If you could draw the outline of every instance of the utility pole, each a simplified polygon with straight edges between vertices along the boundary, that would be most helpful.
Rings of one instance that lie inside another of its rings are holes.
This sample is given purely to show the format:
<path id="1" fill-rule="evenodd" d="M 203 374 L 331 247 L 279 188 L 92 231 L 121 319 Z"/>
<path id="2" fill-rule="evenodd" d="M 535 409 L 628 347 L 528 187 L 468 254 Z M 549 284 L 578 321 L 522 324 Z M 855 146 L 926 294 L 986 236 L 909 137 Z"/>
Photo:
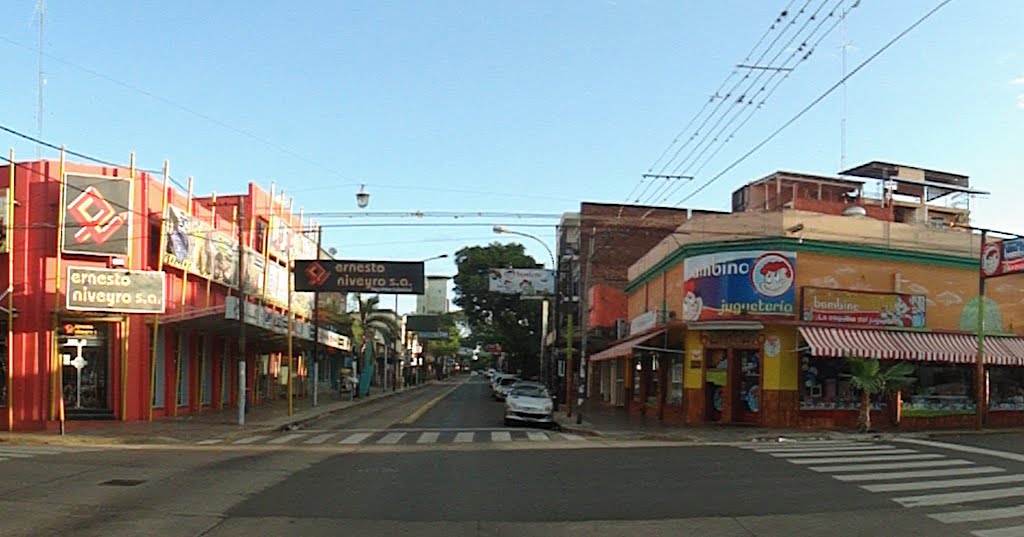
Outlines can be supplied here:
<path id="1" fill-rule="evenodd" d="M 320 324 L 319 313 L 319 291 L 314 291 L 313 298 L 314 300 L 312 317 L 314 321 L 313 332 L 312 357 L 313 381 L 312 406 L 316 407 L 318 404 L 318 389 L 319 379 L 318 372 L 319 360 L 318 356 L 319 344 L 319 328 Z M 317 226 L 316 260 L 320 260 L 321 256 L 322 240 L 322 226 Z"/>
<path id="2" fill-rule="evenodd" d="M 984 427 L 987 398 L 984 357 L 985 341 L 985 305 L 986 279 L 984 267 L 985 259 L 984 252 L 988 234 L 988 229 L 981 229 L 979 253 L 979 266 L 977 328 L 977 336 L 976 383 L 976 411 L 975 422 L 976 428 L 980 430 Z"/>
<path id="3" fill-rule="evenodd" d="M 587 344 L 589 328 L 588 318 L 589 302 L 588 297 L 592 266 L 592 259 L 594 255 L 596 228 L 592 228 L 591 234 L 588 240 L 588 251 L 581 295 L 582 313 L 580 322 L 581 328 L 581 344 L 579 374 L 578 399 L 578 408 L 576 420 L 577 424 L 582 423 L 582 407 L 586 394 L 587 372 Z"/>
<path id="4" fill-rule="evenodd" d="M 245 424 L 246 402 L 246 317 L 245 313 L 247 298 L 245 287 L 246 281 L 246 265 L 245 246 L 243 238 L 247 220 L 244 201 L 240 196 L 238 216 L 239 220 L 238 224 L 239 262 L 238 278 L 239 300 L 238 306 L 239 326 L 238 384 L 237 389 L 238 423 L 241 427 Z"/>

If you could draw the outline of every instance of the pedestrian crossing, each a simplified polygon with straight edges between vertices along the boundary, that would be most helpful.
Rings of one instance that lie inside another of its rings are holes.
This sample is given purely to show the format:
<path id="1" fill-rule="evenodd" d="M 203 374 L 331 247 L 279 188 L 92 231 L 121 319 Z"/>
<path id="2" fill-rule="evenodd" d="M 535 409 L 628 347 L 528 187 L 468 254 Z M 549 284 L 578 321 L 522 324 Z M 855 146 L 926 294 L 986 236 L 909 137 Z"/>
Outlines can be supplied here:
<path id="1" fill-rule="evenodd" d="M 71 453 L 81 453 L 96 450 L 92 448 L 83 448 L 76 446 L 34 445 L 4 445 L 0 447 L 0 462 L 7 461 L 31 459 L 39 456 L 56 455 L 61 455 Z"/>
<path id="2" fill-rule="evenodd" d="M 426 446 L 444 444 L 468 444 L 475 443 L 504 444 L 526 442 L 544 443 L 561 442 L 585 442 L 586 437 L 571 433 L 548 431 L 514 429 L 444 430 L 408 429 L 400 430 L 385 429 L 384 430 L 342 431 L 321 431 L 291 432 L 274 435 L 262 434 L 233 439 L 223 438 L 213 438 L 197 441 L 196 445 L 207 446 L 227 445 L 242 446 L 260 445 L 277 446 L 341 446 L 374 445 L 386 446 L 405 445 Z"/>
<path id="3" fill-rule="evenodd" d="M 856 486 L 867 492 L 886 495 L 894 502 L 906 508 L 921 509 L 931 518 L 942 523 L 962 525 L 965 532 L 976 537 L 1024 537 L 1024 473 L 1014 473 L 1001 466 L 980 463 L 939 453 L 923 452 L 915 448 L 871 442 L 831 440 L 747 445 L 743 448 L 782 460 L 814 472 L 825 474 L 839 481 Z"/>

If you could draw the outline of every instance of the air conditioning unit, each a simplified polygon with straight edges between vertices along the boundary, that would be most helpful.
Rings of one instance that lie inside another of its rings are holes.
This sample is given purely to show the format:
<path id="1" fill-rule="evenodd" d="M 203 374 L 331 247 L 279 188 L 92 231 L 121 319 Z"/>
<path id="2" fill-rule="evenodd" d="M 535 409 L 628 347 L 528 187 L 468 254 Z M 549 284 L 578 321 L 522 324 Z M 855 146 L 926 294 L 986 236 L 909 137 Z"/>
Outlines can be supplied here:
<path id="1" fill-rule="evenodd" d="M 627 319 L 617 319 L 615 324 L 616 332 L 616 339 L 622 339 L 629 336 L 629 323 Z"/>

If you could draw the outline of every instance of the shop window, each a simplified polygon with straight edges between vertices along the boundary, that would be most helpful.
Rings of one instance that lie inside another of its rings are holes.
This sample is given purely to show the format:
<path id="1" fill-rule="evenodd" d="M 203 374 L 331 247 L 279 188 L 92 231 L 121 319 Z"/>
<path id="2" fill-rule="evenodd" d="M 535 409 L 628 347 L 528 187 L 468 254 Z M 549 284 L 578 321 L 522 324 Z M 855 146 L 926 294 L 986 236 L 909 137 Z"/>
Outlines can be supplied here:
<path id="1" fill-rule="evenodd" d="M 905 417 L 924 417 L 957 414 L 971 414 L 975 412 L 973 393 L 974 370 L 972 365 L 930 365 L 919 364 L 915 370 L 916 382 L 904 391 L 902 413 Z"/>
<path id="2" fill-rule="evenodd" d="M 66 323 L 58 341 L 63 365 L 62 372 L 64 401 L 66 410 L 69 414 L 103 412 L 108 412 L 112 409 L 109 389 L 109 351 L 110 331 L 108 323 L 84 324 Z"/>
<path id="3" fill-rule="evenodd" d="M 821 359 L 804 355 L 801 359 L 801 390 L 800 409 L 805 410 L 855 410 L 860 408 L 860 394 L 854 390 L 850 384 L 849 365 L 845 359 Z M 872 410 L 879 410 L 885 407 L 884 396 L 876 395 L 872 402 Z"/>
<path id="4" fill-rule="evenodd" d="M 266 220 L 261 219 L 256 220 L 255 241 L 255 249 L 260 253 L 266 255 L 265 246 L 269 225 Z"/>
<path id="5" fill-rule="evenodd" d="M 683 368 L 684 358 L 680 355 L 673 357 L 670 373 L 670 388 L 668 396 L 668 403 L 671 405 L 682 405 L 683 381 Z"/>
<path id="6" fill-rule="evenodd" d="M 646 376 L 647 383 L 646 400 L 648 405 L 656 405 L 659 386 L 659 377 L 660 373 L 659 368 L 659 359 L 657 355 L 651 355 L 646 362 L 649 366 L 649 369 Z"/>
<path id="7" fill-rule="evenodd" d="M 228 405 L 231 401 L 231 368 L 234 361 L 231 357 L 229 339 L 224 338 L 223 352 L 221 360 L 221 401 L 222 405 Z"/>
<path id="8" fill-rule="evenodd" d="M 188 406 L 190 394 L 190 354 L 188 351 L 188 339 L 179 334 L 176 352 L 177 370 L 177 386 L 176 403 L 178 407 Z"/>
<path id="9" fill-rule="evenodd" d="M 640 398 L 642 371 L 641 361 L 638 357 L 632 360 L 633 364 L 632 381 L 632 397 L 634 401 L 640 401 Z"/>
<path id="10" fill-rule="evenodd" d="M 165 390 L 166 382 L 165 359 L 165 335 L 166 329 L 162 327 L 157 330 L 156 347 L 156 359 L 154 363 L 155 383 L 154 383 L 152 404 L 154 408 L 164 408 L 165 404 Z"/>
<path id="11" fill-rule="evenodd" d="M 200 383 L 201 405 L 212 405 L 212 391 L 214 366 L 212 356 L 209 346 L 209 340 L 205 335 L 200 337 L 198 343 L 200 370 L 201 372 Z"/>
<path id="12" fill-rule="evenodd" d="M 159 225 L 151 225 L 148 244 L 148 256 L 149 266 L 154 269 L 159 265 L 159 259 L 161 254 L 160 249 L 162 226 L 158 224 Z"/>
<path id="13" fill-rule="evenodd" d="M 989 371 L 990 410 L 1014 410 L 1019 411 L 1024 410 L 1024 368 L 1018 367 L 991 367 Z"/>

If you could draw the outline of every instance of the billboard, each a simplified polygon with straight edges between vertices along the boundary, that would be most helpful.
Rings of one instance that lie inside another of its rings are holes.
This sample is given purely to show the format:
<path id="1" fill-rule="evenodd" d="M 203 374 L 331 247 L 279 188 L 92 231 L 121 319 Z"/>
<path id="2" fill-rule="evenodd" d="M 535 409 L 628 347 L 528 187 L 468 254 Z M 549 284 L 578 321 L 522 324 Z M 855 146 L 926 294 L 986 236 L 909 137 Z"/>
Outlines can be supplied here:
<path id="1" fill-rule="evenodd" d="M 165 309 L 165 273 L 161 271 L 143 271 L 69 266 L 67 270 L 66 309 L 74 311 L 108 312 L 119 313 L 163 313 Z"/>
<path id="2" fill-rule="evenodd" d="M 489 291 L 504 294 L 514 294 L 524 296 L 542 296 L 553 295 L 555 291 L 555 282 L 554 271 L 545 269 L 509 268 L 489 269 Z"/>
<path id="3" fill-rule="evenodd" d="M 725 320 L 732 319 L 793 317 L 795 313 L 795 282 L 796 252 L 749 250 L 698 255 L 684 260 L 684 291 L 683 320 L 690 321 Z"/>
<path id="4" fill-rule="evenodd" d="M 1024 237 L 996 242 L 988 242 L 983 245 L 981 264 L 982 276 L 986 278 L 1024 272 Z"/>
<path id="5" fill-rule="evenodd" d="M 810 322 L 818 322 L 911 328 L 924 328 L 926 324 L 926 297 L 922 295 L 901 294 L 804 287 L 802 291 L 802 320 Z"/>
<path id="6" fill-rule="evenodd" d="M 425 291 L 424 262 L 418 262 L 333 260 L 317 260 L 298 260 L 294 262 L 295 276 L 294 290 L 306 292 L 358 292 L 400 294 L 421 294 Z"/>
<path id="7" fill-rule="evenodd" d="M 65 174 L 63 184 L 63 213 L 64 231 L 61 250 L 66 253 L 106 256 L 124 256 L 128 255 L 132 212 L 131 180 L 121 177 L 75 174 Z"/>
<path id="8" fill-rule="evenodd" d="M 180 208 L 168 206 L 164 227 L 165 238 L 164 263 L 168 265 L 233 288 L 238 287 L 238 242 L 227 234 L 213 230 L 212 226 L 196 218 Z"/>

